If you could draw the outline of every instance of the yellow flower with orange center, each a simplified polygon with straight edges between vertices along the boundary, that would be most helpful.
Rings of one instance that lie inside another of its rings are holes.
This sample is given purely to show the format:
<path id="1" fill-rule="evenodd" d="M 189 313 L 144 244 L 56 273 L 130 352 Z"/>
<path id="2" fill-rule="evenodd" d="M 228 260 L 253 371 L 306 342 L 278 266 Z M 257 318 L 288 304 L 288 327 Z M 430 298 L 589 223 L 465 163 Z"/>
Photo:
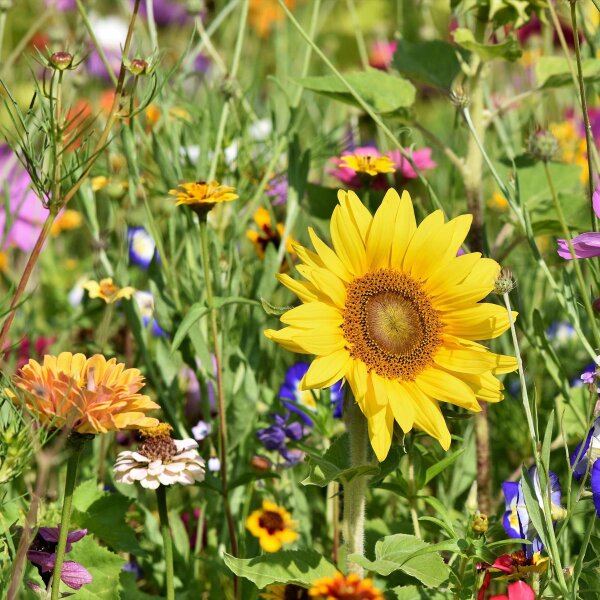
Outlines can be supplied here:
<path id="1" fill-rule="evenodd" d="M 248 239 L 253 243 L 257 254 L 262 260 L 265 256 L 266 250 L 268 244 L 273 244 L 278 249 L 284 234 L 285 228 L 283 223 L 277 223 L 276 228 L 273 228 L 270 214 L 267 209 L 261 207 L 254 213 L 254 220 L 259 230 L 249 229 L 246 234 Z M 292 236 L 288 234 L 286 241 L 286 251 L 290 254 L 294 254 L 294 249 L 293 247 L 296 242 Z"/>
<path id="2" fill-rule="evenodd" d="M 357 575 L 353 574 L 347 576 L 347 577 L 338 572 L 335 576 L 322 578 L 314 582 L 309 592 L 310 597 L 319 600 L 385 600 L 381 591 L 374 587 L 371 579 L 366 579 L 362 580 Z"/>
<path id="3" fill-rule="evenodd" d="M 357 173 L 364 173 L 371 176 L 375 176 L 379 174 L 395 172 L 394 162 L 387 156 L 376 156 L 354 153 L 355 154 L 341 156 L 339 165 L 340 167 L 352 169 Z"/>
<path id="4" fill-rule="evenodd" d="M 24 405 L 36 421 L 49 428 L 65 428 L 75 432 L 96 434 L 127 429 L 134 429 L 157 426 L 158 420 L 145 414 L 160 407 L 147 396 L 139 393 L 144 384 L 144 378 L 138 369 L 126 369 L 124 363 L 117 363 L 115 358 L 108 360 L 102 355 L 98 354 L 88 358 L 82 354 L 63 352 L 57 356 L 45 355 L 42 365 L 32 359 L 12 378 L 15 390 L 6 388 L 5 392 L 15 403 Z"/>
<path id="5" fill-rule="evenodd" d="M 127 286 L 123 288 L 120 288 L 113 282 L 112 278 L 105 278 L 99 281 L 90 280 L 83 284 L 83 288 L 88 291 L 89 297 L 93 299 L 100 298 L 108 304 L 111 304 L 121 299 L 130 299 L 135 291 L 133 287 Z"/>
<path id="6" fill-rule="evenodd" d="M 276 552 L 281 549 L 282 545 L 294 542 L 299 536 L 295 529 L 296 524 L 292 521 L 291 516 L 285 509 L 270 501 L 264 500 L 262 504 L 262 508 L 253 512 L 246 520 L 246 526 L 253 536 L 257 537 L 263 550 L 267 552 Z"/>
<path id="7" fill-rule="evenodd" d="M 250 0 L 249 6 L 248 19 L 251 26 L 256 30 L 260 37 L 265 38 L 270 34 L 274 24 L 285 19 L 285 13 L 279 4 L 277 0 Z M 291 9 L 295 7 L 295 0 L 284 0 L 285 5 Z"/>
<path id="8" fill-rule="evenodd" d="M 447 402 L 474 412 L 481 411 L 480 401 L 497 402 L 503 398 L 503 385 L 494 375 L 517 370 L 515 358 L 493 353 L 475 341 L 496 338 L 510 327 L 508 312 L 501 305 L 481 302 L 494 288 L 501 267 L 494 260 L 482 258 L 480 253 L 457 254 L 467 235 L 472 219 L 472 215 L 462 215 L 446 223 L 442 211 L 432 212 L 418 227 L 410 195 L 390 189 L 373 217 L 354 192 L 338 192 L 339 205 L 333 211 L 330 226 L 333 249 L 324 243 L 310 227 L 309 232 L 315 252 L 296 244 L 295 250 L 302 263 L 297 269 L 305 281 L 296 280 L 285 274 L 278 275 L 279 280 L 299 297 L 303 303 L 280 316 L 284 329 L 264 331 L 266 336 L 292 352 L 316 355 L 300 384 L 302 390 L 327 388 L 342 379 L 347 381 L 357 403 L 367 420 L 371 444 L 378 460 L 383 461 L 389 452 L 395 421 L 405 433 L 416 427 L 436 438 L 444 449 L 448 449 L 452 439 L 438 402 Z"/>
<path id="9" fill-rule="evenodd" d="M 213 180 L 209 182 L 192 182 L 180 184 L 177 188 L 169 191 L 169 194 L 173 196 L 177 199 L 176 205 L 188 205 L 193 209 L 201 213 L 206 213 L 210 210 L 217 204 L 233 201 L 239 197 L 235 192 L 235 187 L 221 185 L 219 182 Z"/>

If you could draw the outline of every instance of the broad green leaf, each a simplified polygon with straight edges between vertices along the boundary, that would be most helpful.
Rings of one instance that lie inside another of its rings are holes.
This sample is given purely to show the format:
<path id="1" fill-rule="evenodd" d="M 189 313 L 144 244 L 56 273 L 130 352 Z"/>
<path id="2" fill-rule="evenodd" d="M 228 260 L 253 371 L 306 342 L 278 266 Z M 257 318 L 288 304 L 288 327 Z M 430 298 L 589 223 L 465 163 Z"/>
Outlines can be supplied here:
<path id="1" fill-rule="evenodd" d="M 447 580 L 449 575 L 449 568 L 433 547 L 415 536 L 404 534 L 395 534 L 384 538 L 375 544 L 375 560 L 371 561 L 357 554 L 351 555 L 350 558 L 365 568 L 383 576 L 387 576 L 396 571 L 401 571 L 415 578 L 428 587 L 437 587 Z"/>
<path id="2" fill-rule="evenodd" d="M 209 312 L 209 308 L 203 303 L 198 302 L 192 305 L 182 321 L 177 331 L 174 336 L 171 346 L 171 352 L 175 352 L 189 331 L 196 323 L 200 319 Z"/>
<path id="3" fill-rule="evenodd" d="M 548 540 L 548 532 L 546 526 L 545 517 L 534 487 L 534 483 L 530 477 L 527 469 L 522 468 L 522 487 L 527 511 L 532 523 L 546 548 L 549 547 Z"/>
<path id="4" fill-rule="evenodd" d="M 472 31 L 465 28 L 459 28 L 454 31 L 454 41 L 460 46 L 475 53 L 483 60 L 491 60 L 499 58 L 513 62 L 522 56 L 522 51 L 517 41 L 513 36 L 509 36 L 505 41 L 499 44 L 490 45 L 477 42 Z"/>
<path id="5" fill-rule="evenodd" d="M 98 544 L 90 534 L 73 545 L 72 551 L 66 556 L 66 560 L 73 560 L 81 564 L 89 571 L 93 578 L 92 583 L 83 586 L 76 594 L 77 600 L 113 600 L 119 597 L 119 581 L 123 565 L 127 561 Z M 64 591 L 70 591 L 65 586 Z"/>
<path id="6" fill-rule="evenodd" d="M 406 40 L 399 40 L 393 61 L 393 66 L 404 75 L 411 79 L 446 90 L 450 89 L 455 78 L 461 70 L 460 56 L 464 60 L 468 57 L 468 52 L 447 42 L 436 40 L 421 42 L 410 42 Z"/>
<path id="7" fill-rule="evenodd" d="M 548 56 L 539 58 L 535 66 L 535 74 L 538 87 L 545 88 L 559 87 L 566 85 L 571 85 L 573 81 L 567 60 L 563 57 L 557 56 Z M 582 61 L 582 69 L 584 80 L 588 83 L 595 82 L 600 80 L 600 61 L 595 58 L 584 58 Z"/>
<path id="8" fill-rule="evenodd" d="M 260 590 L 268 585 L 275 583 L 285 584 L 290 583 L 307 587 L 316 579 L 333 576 L 337 572 L 337 568 L 321 555 L 313 550 L 298 550 L 296 551 L 285 551 L 249 559 L 238 559 L 228 554 L 224 554 L 224 562 L 236 575 L 251 580 Z"/>
<path id="9" fill-rule="evenodd" d="M 96 480 L 90 480 L 78 486 L 74 493 L 73 502 L 74 511 L 72 518 L 73 526 L 88 529 L 89 534 L 93 534 L 109 546 L 118 551 L 129 552 L 139 555 L 144 554 L 133 531 L 126 523 L 125 517 L 131 503 L 130 499 L 117 493 L 111 494 L 98 490 Z"/>
<path id="10" fill-rule="evenodd" d="M 125 571 L 122 571 L 119 580 L 120 588 L 119 586 L 120 598 L 123 600 L 151 600 L 156 599 L 156 596 L 147 594 L 138 589 L 136 581 L 136 577 L 134 573 Z"/>
<path id="11" fill-rule="evenodd" d="M 362 98 L 379 113 L 387 113 L 409 107 L 414 103 L 416 91 L 413 85 L 409 81 L 377 69 L 368 69 L 364 71 L 344 74 L 344 77 L 347 81 Z M 337 76 L 333 75 L 300 78 L 295 80 L 304 88 L 345 103 L 360 107 L 355 98 Z"/>

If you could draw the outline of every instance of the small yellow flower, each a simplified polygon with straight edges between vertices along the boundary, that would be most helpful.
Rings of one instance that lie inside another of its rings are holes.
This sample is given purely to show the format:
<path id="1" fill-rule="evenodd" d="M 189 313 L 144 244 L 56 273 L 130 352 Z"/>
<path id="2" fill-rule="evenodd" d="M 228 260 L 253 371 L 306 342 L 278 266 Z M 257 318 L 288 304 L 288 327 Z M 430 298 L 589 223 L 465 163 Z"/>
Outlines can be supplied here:
<path id="1" fill-rule="evenodd" d="M 121 288 L 114 284 L 112 278 L 105 278 L 98 282 L 91 280 L 87 281 L 82 287 L 87 290 L 90 298 L 100 298 L 108 304 L 111 304 L 121 299 L 130 299 L 135 291 L 133 287 L 128 286 Z"/>
<path id="2" fill-rule="evenodd" d="M 282 545 L 294 542 L 299 536 L 295 529 L 295 524 L 291 519 L 291 515 L 283 508 L 270 501 L 263 500 L 262 508 L 253 512 L 246 520 L 246 526 L 253 536 L 258 538 L 262 549 L 267 552 L 276 552 L 280 550 Z"/>
<path id="3" fill-rule="evenodd" d="M 161 117 L 161 111 L 159 107 L 153 104 L 151 104 L 145 109 L 144 114 L 147 121 L 149 125 L 153 126 L 157 124 Z"/>
<path id="4" fill-rule="evenodd" d="M 198 212 L 205 214 L 217 204 L 232 201 L 239 197 L 235 192 L 235 187 L 221 185 L 219 182 L 213 180 L 209 182 L 192 182 L 180 184 L 177 188 L 169 191 L 169 194 L 177 198 L 176 205 L 187 205 Z"/>
<path id="5" fill-rule="evenodd" d="M 96 192 L 103 189 L 108 186 L 110 182 L 109 178 L 105 176 L 97 176 L 90 179 L 92 191 Z"/>
<path id="6" fill-rule="evenodd" d="M 394 162 L 387 156 L 373 156 L 354 153 L 355 154 L 340 157 L 340 166 L 354 170 L 357 173 L 365 173 L 371 176 L 375 176 L 382 173 L 390 173 L 395 172 Z"/>
<path id="7" fill-rule="evenodd" d="M 487 206 L 492 210 L 498 212 L 506 212 L 509 207 L 508 201 L 503 195 L 498 192 L 494 192 L 491 198 L 487 202 Z"/>
<path id="8" fill-rule="evenodd" d="M 8 270 L 9 264 L 8 257 L 6 253 L 2 251 L 0 251 L 0 272 L 7 272 Z"/>
<path id="9" fill-rule="evenodd" d="M 169 116 L 176 119 L 190 123 L 192 122 L 192 118 L 189 112 L 184 109 L 185 108 L 174 106 L 169 109 Z"/>
<path id="10" fill-rule="evenodd" d="M 309 592 L 310 597 L 322 600 L 384 600 L 383 593 L 373 586 L 371 578 L 362 580 L 355 574 L 351 574 L 346 577 L 339 572 L 335 576 L 322 578 L 314 582 Z"/>
<path id="11" fill-rule="evenodd" d="M 559 143 L 560 148 L 559 159 L 568 164 L 574 164 L 579 166 L 581 170 L 580 175 L 580 180 L 582 184 L 587 183 L 589 177 L 585 139 L 579 134 L 576 124 L 573 120 L 567 120 L 562 122 L 550 124 L 549 129 Z"/>
<path id="12" fill-rule="evenodd" d="M 81 226 L 83 220 L 81 214 L 77 210 L 66 209 L 57 216 L 51 228 L 51 235 L 56 236 L 60 234 L 61 232 L 75 229 Z"/>
<path id="13" fill-rule="evenodd" d="M 252 242 L 259 258 L 264 259 L 267 245 L 270 243 L 274 244 L 277 249 L 280 245 L 285 229 L 284 224 L 278 222 L 276 228 L 272 228 L 272 223 L 269 211 L 261 207 L 254 213 L 254 220 L 259 230 L 249 229 L 246 234 L 248 239 Z M 288 234 L 286 241 L 286 251 L 290 254 L 294 254 L 293 246 L 296 242 L 292 236 Z"/>

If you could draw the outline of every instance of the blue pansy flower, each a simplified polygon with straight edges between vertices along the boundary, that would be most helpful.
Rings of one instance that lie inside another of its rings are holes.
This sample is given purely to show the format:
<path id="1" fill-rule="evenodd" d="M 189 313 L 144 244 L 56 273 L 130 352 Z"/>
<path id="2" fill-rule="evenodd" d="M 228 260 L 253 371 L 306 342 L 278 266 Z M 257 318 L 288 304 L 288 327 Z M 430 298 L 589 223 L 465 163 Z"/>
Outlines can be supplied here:
<path id="1" fill-rule="evenodd" d="M 502 487 L 505 498 L 506 510 L 503 516 L 503 526 L 510 538 L 525 539 L 529 540 L 532 544 L 523 544 L 523 550 L 527 558 L 531 558 L 535 553 L 543 550 L 544 546 L 530 518 L 525 502 L 523 490 L 523 478 L 518 482 L 505 482 Z M 561 490 L 558 476 L 550 470 L 549 479 L 552 511 L 553 515 L 561 510 Z M 539 477 L 536 467 L 530 467 L 528 474 L 534 485 L 536 496 L 541 507 L 544 505 L 540 487 Z"/>
<path id="2" fill-rule="evenodd" d="M 563 321 L 555 321 L 547 328 L 546 333 L 549 340 L 554 341 L 560 344 L 564 344 L 577 336 L 574 327 L 569 322 Z"/>
<path id="3" fill-rule="evenodd" d="M 597 514 L 600 518 L 600 417 L 598 417 L 589 431 L 586 437 L 575 449 L 571 457 L 570 461 L 574 477 L 579 481 L 589 470 L 590 476 L 590 484 L 593 495 L 593 499 Z"/>
<path id="4" fill-rule="evenodd" d="M 139 309 L 144 327 L 148 327 L 150 324 L 150 332 L 156 337 L 168 337 L 168 334 L 163 330 L 154 317 L 154 301 L 152 293 L 148 291 L 136 290 L 133 296 L 136 303 Z"/>
<path id="5" fill-rule="evenodd" d="M 128 233 L 129 255 L 131 264 L 135 264 L 146 271 L 155 255 L 158 262 L 159 259 L 156 250 L 156 245 L 153 239 L 143 227 L 128 227 Z"/>
<path id="6" fill-rule="evenodd" d="M 283 385 L 280 387 L 279 396 L 284 406 L 289 410 L 299 415 L 307 425 L 312 426 L 313 421 L 309 414 L 318 412 L 314 394 L 316 392 L 309 390 L 302 390 L 300 386 L 301 382 L 309 367 L 307 363 L 300 362 L 291 366 L 286 373 Z M 334 417 L 339 418 L 342 416 L 343 395 L 342 382 L 341 380 L 329 388 L 331 403 L 334 408 Z"/>

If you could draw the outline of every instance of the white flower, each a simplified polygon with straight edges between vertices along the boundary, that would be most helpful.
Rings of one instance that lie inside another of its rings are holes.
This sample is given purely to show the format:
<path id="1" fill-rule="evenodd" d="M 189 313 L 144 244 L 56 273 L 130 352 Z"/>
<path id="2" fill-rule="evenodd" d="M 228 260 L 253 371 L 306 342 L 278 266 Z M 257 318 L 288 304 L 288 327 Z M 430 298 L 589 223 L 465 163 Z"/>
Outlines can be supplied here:
<path id="1" fill-rule="evenodd" d="M 210 472 L 217 472 L 220 470 L 221 466 L 220 460 L 218 457 L 214 456 L 208 459 L 208 463 L 207 467 Z"/>
<path id="2" fill-rule="evenodd" d="M 128 31 L 128 23 L 119 17 L 111 15 L 107 16 L 103 16 L 92 14 L 90 17 L 90 22 L 96 38 L 100 45 L 106 50 L 119 51 L 125 43 Z"/>
<path id="3" fill-rule="evenodd" d="M 161 484 L 166 486 L 176 484 L 189 485 L 204 480 L 204 462 L 196 450 L 198 444 L 194 439 L 170 440 L 174 446 L 170 448 L 162 437 L 162 443 L 161 447 L 149 448 L 147 441 L 141 445 L 138 452 L 126 451 L 120 452 L 114 465 L 115 480 L 120 483 L 129 484 L 140 483 L 142 487 L 149 489 L 157 489 Z M 155 441 L 150 439 L 150 443 Z"/>
<path id="4" fill-rule="evenodd" d="M 210 435 L 212 428 L 211 424 L 204 421 L 200 420 L 191 430 L 195 440 L 200 442 Z"/>

